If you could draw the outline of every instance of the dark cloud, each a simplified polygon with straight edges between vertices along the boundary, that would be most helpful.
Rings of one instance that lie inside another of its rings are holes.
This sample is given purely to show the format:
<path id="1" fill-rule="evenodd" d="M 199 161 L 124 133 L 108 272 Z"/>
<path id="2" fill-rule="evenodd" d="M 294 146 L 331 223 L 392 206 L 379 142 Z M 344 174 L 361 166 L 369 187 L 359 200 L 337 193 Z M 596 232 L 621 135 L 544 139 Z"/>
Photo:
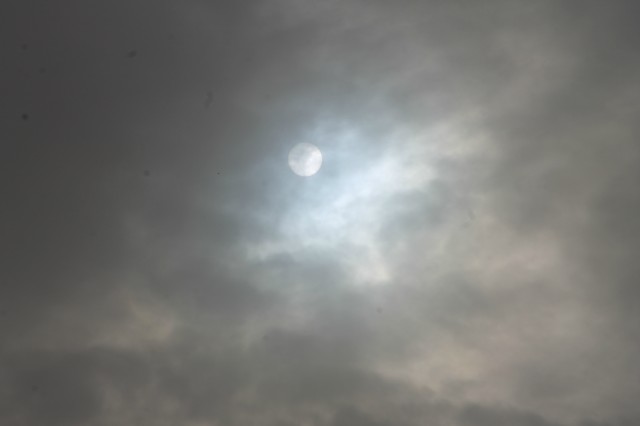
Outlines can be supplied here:
<path id="1" fill-rule="evenodd" d="M 3 66 L 0 72 L 0 196 L 0 423 L 20 425 L 209 425 L 420 426 L 625 426 L 637 424 L 639 297 L 637 282 L 640 226 L 638 112 L 637 6 L 625 1 L 537 2 L 351 1 L 189 2 L 157 5 L 142 0 L 104 3 L 73 1 L 64 6 L 36 1 L 9 1 L 0 19 Z M 323 151 L 323 166 L 319 174 L 303 180 L 286 167 L 287 151 L 298 142 L 313 142 Z"/>
<path id="2" fill-rule="evenodd" d="M 461 424 L 465 425 L 482 426 L 495 425 L 542 426 L 552 426 L 556 423 L 550 423 L 540 416 L 532 413 L 523 413 L 511 410 L 492 409 L 488 409 L 484 407 L 476 406 L 470 406 L 463 409 L 459 416 Z"/>

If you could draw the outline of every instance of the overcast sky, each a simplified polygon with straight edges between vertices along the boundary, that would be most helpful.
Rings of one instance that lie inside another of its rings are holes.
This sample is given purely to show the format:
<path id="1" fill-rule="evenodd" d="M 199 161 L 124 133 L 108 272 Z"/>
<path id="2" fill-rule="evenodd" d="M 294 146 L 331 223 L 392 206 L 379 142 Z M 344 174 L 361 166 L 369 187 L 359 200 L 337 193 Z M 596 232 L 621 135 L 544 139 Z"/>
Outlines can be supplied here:
<path id="1" fill-rule="evenodd" d="M 267 0 L 260 1 L 2 0 L 0 18 L 0 424 L 20 426 L 636 426 L 640 421 L 640 8 L 635 1 L 597 0 L 569 1 Z M 322 169 L 312 177 L 297 177 L 286 164 L 289 150 L 300 142 L 315 144 L 323 153 Z"/>

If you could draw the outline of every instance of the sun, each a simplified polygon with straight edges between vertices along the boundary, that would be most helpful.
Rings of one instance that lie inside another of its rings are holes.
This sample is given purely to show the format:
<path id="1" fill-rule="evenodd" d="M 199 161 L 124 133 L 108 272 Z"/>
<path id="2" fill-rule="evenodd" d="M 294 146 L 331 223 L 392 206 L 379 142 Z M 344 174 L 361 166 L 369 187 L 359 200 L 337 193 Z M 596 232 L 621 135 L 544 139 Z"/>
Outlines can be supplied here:
<path id="1" fill-rule="evenodd" d="M 323 159 L 321 151 L 315 145 L 308 143 L 299 143 L 293 147 L 289 153 L 288 160 L 289 166 L 294 173 L 300 176 L 306 177 L 314 175 L 320 170 Z"/>

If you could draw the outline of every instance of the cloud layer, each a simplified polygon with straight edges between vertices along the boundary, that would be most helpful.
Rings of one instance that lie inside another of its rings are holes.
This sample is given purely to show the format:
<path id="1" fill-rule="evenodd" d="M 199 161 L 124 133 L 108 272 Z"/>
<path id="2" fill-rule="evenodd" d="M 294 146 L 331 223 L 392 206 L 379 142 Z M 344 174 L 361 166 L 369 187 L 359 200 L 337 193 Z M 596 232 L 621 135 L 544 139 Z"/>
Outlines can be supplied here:
<path id="1" fill-rule="evenodd" d="M 640 422 L 638 278 L 640 245 L 640 144 L 638 140 L 638 8 L 629 2 L 411 1 L 318 1 L 218 2 L 196 0 L 177 3 L 71 1 L 65 5 L 10 0 L 1 22 L 8 34 L 0 39 L 3 51 L 0 159 L 0 251 L 0 424 L 24 425 L 497 426 L 629 426 Z M 287 152 L 299 142 L 312 142 L 323 151 L 323 167 L 317 175 L 302 179 L 287 168 Z"/>

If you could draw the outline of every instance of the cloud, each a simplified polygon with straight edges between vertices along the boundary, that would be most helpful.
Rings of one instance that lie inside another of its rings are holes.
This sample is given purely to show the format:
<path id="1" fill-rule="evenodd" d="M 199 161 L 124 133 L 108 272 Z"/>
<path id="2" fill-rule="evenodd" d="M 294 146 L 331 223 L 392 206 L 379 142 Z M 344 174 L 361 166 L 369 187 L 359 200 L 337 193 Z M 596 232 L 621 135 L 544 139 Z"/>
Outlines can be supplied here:
<path id="1" fill-rule="evenodd" d="M 71 3 L 68 7 L 11 3 L 5 38 L 7 102 L 2 103 L 0 250 L 0 423 L 12 424 L 117 425 L 271 425 L 624 426 L 636 423 L 638 332 L 637 287 L 639 150 L 635 109 L 638 92 L 635 5 L 587 1 L 577 3 L 365 1 L 321 2 L 283 0 L 264 3 L 187 2 L 176 5 Z M 287 151 L 298 142 L 313 142 L 324 152 L 319 174 L 304 180 L 287 170 Z"/>

